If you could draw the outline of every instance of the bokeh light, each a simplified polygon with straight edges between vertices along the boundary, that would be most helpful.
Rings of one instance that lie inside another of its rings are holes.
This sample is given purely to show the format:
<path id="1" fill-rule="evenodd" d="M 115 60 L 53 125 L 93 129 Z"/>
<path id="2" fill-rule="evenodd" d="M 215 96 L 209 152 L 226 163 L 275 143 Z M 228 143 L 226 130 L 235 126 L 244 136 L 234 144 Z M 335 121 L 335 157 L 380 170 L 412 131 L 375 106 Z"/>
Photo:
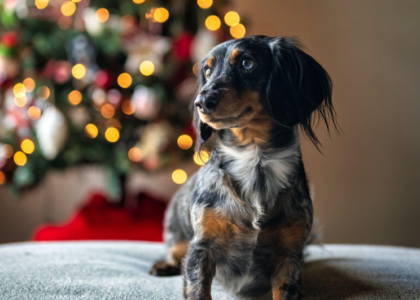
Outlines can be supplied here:
<path id="1" fill-rule="evenodd" d="M 146 60 L 147 61 L 143 61 L 140 65 L 140 68 L 139 68 L 142 75 L 147 76 L 149 76 L 153 74 L 155 69 L 153 62 Z"/>
<path id="2" fill-rule="evenodd" d="M 145 0 L 134 0 L 132 1 L 136 4 L 141 4 L 145 2 Z"/>
<path id="3" fill-rule="evenodd" d="M 49 88 L 46 86 L 42 86 L 37 89 L 37 95 L 40 99 L 44 100 L 48 99 L 51 93 Z"/>
<path id="4" fill-rule="evenodd" d="M 106 140 L 113 143 L 118 141 L 120 136 L 119 130 L 113 127 L 111 127 L 106 130 L 105 135 Z"/>
<path id="5" fill-rule="evenodd" d="M 101 109 L 101 113 L 104 118 L 108 119 L 112 118 L 115 114 L 115 110 L 113 106 L 110 104 L 104 104 Z"/>
<path id="6" fill-rule="evenodd" d="M 128 155 L 129 159 L 134 162 L 140 162 L 142 159 L 142 151 L 138 148 L 134 147 L 129 150 Z"/>
<path id="7" fill-rule="evenodd" d="M 15 96 L 16 97 L 21 98 L 25 96 L 26 94 L 26 88 L 24 84 L 20 83 L 17 83 L 13 88 L 13 93 Z"/>
<path id="8" fill-rule="evenodd" d="M 156 22 L 163 23 L 168 20 L 169 16 L 169 14 L 168 10 L 162 7 L 161 8 L 157 8 L 154 12 L 154 19 Z"/>
<path id="9" fill-rule="evenodd" d="M 39 119 L 41 115 L 41 110 L 39 108 L 35 106 L 30 106 L 32 107 L 29 107 L 27 112 L 28 116 L 30 119 L 35 121 Z"/>
<path id="10" fill-rule="evenodd" d="M 5 174 L 1 171 L 0 172 L 0 185 L 4 185 L 5 181 L 6 183 L 6 178 Z"/>
<path id="11" fill-rule="evenodd" d="M 234 11 L 229 11 L 229 12 L 225 14 L 224 20 L 227 25 L 229 26 L 233 26 L 239 23 L 240 21 L 240 17 L 238 13 Z"/>
<path id="12" fill-rule="evenodd" d="M 21 144 L 21 148 L 23 152 L 27 154 L 31 154 L 33 153 L 35 149 L 35 145 L 33 141 L 29 139 L 24 139 Z"/>
<path id="13" fill-rule="evenodd" d="M 24 166 L 27 162 L 27 158 L 26 154 L 21 151 L 17 151 L 14 155 L 14 161 L 16 165 L 20 166 Z"/>
<path id="14" fill-rule="evenodd" d="M 27 98 L 28 97 L 24 96 L 20 98 L 18 97 L 14 97 L 14 102 L 16 106 L 21 108 L 26 106 L 27 102 Z"/>
<path id="15" fill-rule="evenodd" d="M 215 15 L 212 15 L 206 18 L 205 23 L 206 28 L 212 31 L 218 30 L 220 28 L 221 24 L 220 18 Z"/>
<path id="16" fill-rule="evenodd" d="M 48 6 L 49 2 L 49 0 L 35 0 L 35 6 L 39 9 L 41 10 L 46 8 Z"/>
<path id="17" fill-rule="evenodd" d="M 132 82 L 132 78 L 130 74 L 126 73 L 123 73 L 119 75 L 117 81 L 121 88 L 127 88 L 131 86 Z"/>
<path id="18" fill-rule="evenodd" d="M 230 28 L 230 34 L 236 39 L 238 39 L 244 37 L 246 33 L 246 29 L 244 25 L 240 23 L 235 25 Z"/>
<path id="19" fill-rule="evenodd" d="M 135 111 L 135 107 L 131 100 L 127 100 L 123 102 L 121 108 L 124 114 L 128 115 L 132 115 Z"/>
<path id="20" fill-rule="evenodd" d="M 92 124 L 87 124 L 85 127 L 85 134 L 90 138 L 96 138 L 98 134 L 98 129 L 96 125 Z"/>
<path id="21" fill-rule="evenodd" d="M 178 145 L 181 149 L 186 150 L 192 147 L 193 143 L 193 139 L 188 135 L 185 134 L 178 137 L 177 142 Z"/>
<path id="22" fill-rule="evenodd" d="M 105 8 L 101 8 L 96 11 L 95 16 L 96 20 L 100 23 L 102 23 L 106 22 L 109 18 L 109 11 Z"/>
<path id="23" fill-rule="evenodd" d="M 13 156 L 14 152 L 13 147 L 11 145 L 5 144 L 2 147 L 1 152 L 3 157 L 6 158 L 11 158 Z"/>
<path id="24" fill-rule="evenodd" d="M 206 151 L 202 150 L 199 157 L 198 153 L 195 153 L 193 157 L 194 161 L 196 164 L 201 166 L 205 164 L 209 159 L 210 158 L 210 154 Z"/>
<path id="25" fill-rule="evenodd" d="M 68 97 L 68 101 L 71 105 L 75 106 L 79 104 L 82 100 L 82 96 L 81 92 L 77 90 L 73 90 L 73 91 L 69 93 Z"/>
<path id="26" fill-rule="evenodd" d="M 108 120 L 106 124 L 106 128 L 113 127 L 119 129 L 123 128 L 122 127 L 121 123 L 118 119 L 114 118 L 112 118 Z"/>
<path id="27" fill-rule="evenodd" d="M 197 3 L 199 7 L 203 9 L 207 9 L 211 7 L 213 3 L 213 0 L 197 0 Z"/>
<path id="28" fill-rule="evenodd" d="M 198 76 L 199 72 L 199 64 L 197 63 L 195 63 L 192 69 L 194 75 L 197 76 Z"/>
<path id="29" fill-rule="evenodd" d="M 72 75 L 77 79 L 82 79 L 86 74 L 86 69 L 84 65 L 80 64 L 76 64 L 72 69 Z"/>
<path id="30" fill-rule="evenodd" d="M 72 0 L 72 2 L 77 3 L 81 2 L 81 0 Z"/>
<path id="31" fill-rule="evenodd" d="M 23 83 L 25 87 L 27 92 L 32 92 L 35 88 L 36 85 L 34 80 L 31 78 L 26 78 L 23 82 Z"/>
<path id="32" fill-rule="evenodd" d="M 66 1 L 62 4 L 61 9 L 61 11 L 64 16 L 70 16 L 74 14 L 76 10 L 76 4 L 74 2 L 70 1 Z"/>
<path id="33" fill-rule="evenodd" d="M 176 169 L 172 174 L 172 180 L 177 184 L 182 184 L 186 181 L 188 177 L 186 172 L 185 171 L 181 169 Z"/>

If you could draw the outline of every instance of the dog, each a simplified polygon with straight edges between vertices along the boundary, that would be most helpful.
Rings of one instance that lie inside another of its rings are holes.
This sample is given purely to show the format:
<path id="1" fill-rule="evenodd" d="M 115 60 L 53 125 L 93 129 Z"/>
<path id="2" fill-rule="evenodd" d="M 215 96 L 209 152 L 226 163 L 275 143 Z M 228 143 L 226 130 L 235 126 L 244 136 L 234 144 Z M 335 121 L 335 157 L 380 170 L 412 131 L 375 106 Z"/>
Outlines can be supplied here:
<path id="1" fill-rule="evenodd" d="M 150 273 L 157 276 L 184 275 L 184 298 L 190 300 L 211 299 L 211 285 L 214 277 L 230 292 L 245 297 L 258 297 L 272 292 L 273 300 L 299 300 L 304 248 L 311 231 L 313 219 L 313 208 L 300 150 L 298 130 L 299 126 L 319 150 L 320 143 L 314 132 L 314 121 L 321 118 L 328 125 L 332 123 L 336 125 L 336 114 L 331 100 L 332 92 L 332 83 L 328 74 L 320 64 L 302 50 L 296 38 L 284 37 L 251 36 L 223 43 L 215 47 L 201 63 L 199 75 L 200 89 L 193 103 L 195 125 L 198 133 L 196 145 L 198 153 L 214 132 L 217 136 L 217 142 L 209 160 L 173 197 L 166 213 L 164 238 L 167 248 L 167 260 L 156 262 Z"/>

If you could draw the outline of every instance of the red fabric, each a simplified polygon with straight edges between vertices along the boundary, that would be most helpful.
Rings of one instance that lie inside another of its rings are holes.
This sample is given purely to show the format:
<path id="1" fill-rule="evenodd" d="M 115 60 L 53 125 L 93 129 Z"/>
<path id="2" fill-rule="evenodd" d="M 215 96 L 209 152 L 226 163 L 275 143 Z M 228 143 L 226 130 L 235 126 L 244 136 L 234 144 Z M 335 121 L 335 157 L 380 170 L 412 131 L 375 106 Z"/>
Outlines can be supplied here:
<path id="1" fill-rule="evenodd" d="M 139 196 L 138 204 L 136 208 L 131 210 L 111 204 L 107 201 L 106 197 L 100 194 L 93 194 L 87 204 L 78 211 L 69 221 L 59 225 L 53 225 L 49 224 L 38 227 L 34 232 L 33 237 L 33 241 L 57 241 L 80 240 L 125 240 L 162 241 L 163 225 L 163 218 L 166 205 L 164 202 L 143 194 Z"/>

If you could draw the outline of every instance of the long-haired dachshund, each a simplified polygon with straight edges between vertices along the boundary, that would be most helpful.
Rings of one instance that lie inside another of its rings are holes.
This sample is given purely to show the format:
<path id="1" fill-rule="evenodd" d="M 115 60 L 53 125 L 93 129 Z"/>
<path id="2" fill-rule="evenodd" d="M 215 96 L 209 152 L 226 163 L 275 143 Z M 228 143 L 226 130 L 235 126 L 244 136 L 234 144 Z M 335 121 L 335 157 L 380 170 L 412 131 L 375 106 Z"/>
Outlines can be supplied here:
<path id="1" fill-rule="evenodd" d="M 318 149 L 319 143 L 312 126 L 315 116 L 335 124 L 335 113 L 331 100 L 332 86 L 331 79 L 323 67 L 301 49 L 295 38 L 255 36 L 226 42 L 215 47 L 202 62 L 199 77 L 201 86 L 194 102 L 194 112 L 198 138 L 198 150 L 214 131 L 218 138 L 210 159 L 177 193 L 172 200 L 166 213 L 164 238 L 167 246 L 167 260 L 156 263 L 150 273 L 161 277 L 184 273 L 184 297 L 191 300 L 211 299 L 211 285 L 214 277 L 229 291 L 242 296 L 257 297 L 272 291 L 273 299 L 296 299 L 300 297 L 301 274 L 304 247 L 311 230 L 313 215 L 312 205 L 301 155 L 298 132 L 298 124 Z"/>

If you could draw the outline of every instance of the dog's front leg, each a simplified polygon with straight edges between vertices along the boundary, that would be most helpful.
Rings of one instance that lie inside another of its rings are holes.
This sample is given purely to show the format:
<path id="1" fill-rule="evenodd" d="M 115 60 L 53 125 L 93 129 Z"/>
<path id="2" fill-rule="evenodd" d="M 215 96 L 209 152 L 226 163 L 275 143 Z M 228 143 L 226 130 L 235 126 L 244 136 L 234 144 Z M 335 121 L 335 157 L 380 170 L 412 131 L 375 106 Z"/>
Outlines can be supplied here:
<path id="1" fill-rule="evenodd" d="M 184 266 L 184 298 L 190 300 L 211 300 L 211 286 L 213 278 L 215 274 L 215 264 L 212 259 L 209 244 L 210 243 L 199 239 L 199 241 L 193 241 L 190 245 Z"/>

